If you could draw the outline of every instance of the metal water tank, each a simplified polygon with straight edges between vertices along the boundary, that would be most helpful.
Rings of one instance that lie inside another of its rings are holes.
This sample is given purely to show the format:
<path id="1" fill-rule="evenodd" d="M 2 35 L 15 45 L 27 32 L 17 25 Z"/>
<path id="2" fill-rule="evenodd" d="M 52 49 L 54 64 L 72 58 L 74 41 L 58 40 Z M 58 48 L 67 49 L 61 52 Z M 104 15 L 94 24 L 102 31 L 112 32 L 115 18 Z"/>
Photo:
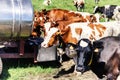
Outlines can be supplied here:
<path id="1" fill-rule="evenodd" d="M 0 40 L 5 39 L 15 38 L 20 37 L 28 37 L 30 34 L 32 29 L 33 13 L 33 8 L 31 0 L 0 0 Z"/>

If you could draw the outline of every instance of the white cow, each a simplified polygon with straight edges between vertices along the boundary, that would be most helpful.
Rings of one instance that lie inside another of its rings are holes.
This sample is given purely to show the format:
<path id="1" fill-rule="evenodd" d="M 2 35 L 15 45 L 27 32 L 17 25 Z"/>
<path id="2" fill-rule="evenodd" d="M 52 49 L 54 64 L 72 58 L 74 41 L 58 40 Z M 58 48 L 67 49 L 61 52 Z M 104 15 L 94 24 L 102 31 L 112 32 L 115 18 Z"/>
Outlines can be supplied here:
<path id="1" fill-rule="evenodd" d="M 47 6 L 51 4 L 51 0 L 44 0 L 43 4 Z"/>

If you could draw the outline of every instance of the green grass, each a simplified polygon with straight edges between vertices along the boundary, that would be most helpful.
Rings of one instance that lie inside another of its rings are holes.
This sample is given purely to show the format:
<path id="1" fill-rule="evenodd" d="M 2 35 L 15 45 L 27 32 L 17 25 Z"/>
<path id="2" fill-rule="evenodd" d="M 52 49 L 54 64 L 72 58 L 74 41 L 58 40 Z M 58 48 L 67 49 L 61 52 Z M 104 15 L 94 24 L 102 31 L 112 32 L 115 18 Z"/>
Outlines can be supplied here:
<path id="1" fill-rule="evenodd" d="M 40 75 L 42 74 L 47 75 L 55 73 L 57 69 L 58 65 L 54 62 L 47 62 L 34 64 L 33 61 L 33 59 L 7 59 L 3 60 L 3 66 L 4 64 L 3 72 L 0 78 L 0 80 L 33 80 L 33 78 L 38 77 L 42 76 Z"/>
<path id="2" fill-rule="evenodd" d="M 45 0 L 32 0 L 33 5 L 34 9 L 34 10 L 38 10 L 39 11 L 43 9 L 45 9 L 49 10 L 55 8 L 65 9 L 70 10 L 76 11 L 75 5 L 74 7 L 73 4 L 73 0 L 52 0 L 52 4 L 48 6 L 43 5 L 43 1 Z M 85 0 L 86 4 L 85 2 L 85 12 L 89 12 L 92 13 L 93 11 L 93 7 L 97 5 L 94 3 L 94 0 Z M 120 1 L 118 0 L 100 0 L 99 5 L 98 3 L 99 6 L 108 5 L 109 4 L 120 5 Z"/>
<path id="3" fill-rule="evenodd" d="M 18 67 L 16 68 L 12 68 L 8 70 L 9 71 L 7 72 L 12 74 L 12 76 L 8 77 L 8 80 L 14 80 L 12 79 L 17 80 L 22 79 L 20 80 L 24 79 L 25 79 L 30 76 L 36 76 L 41 74 L 44 73 L 48 74 L 52 72 L 53 70 L 53 69 L 49 67 L 47 68 L 43 68 L 39 66 L 35 66 L 31 67 L 23 68 Z"/>

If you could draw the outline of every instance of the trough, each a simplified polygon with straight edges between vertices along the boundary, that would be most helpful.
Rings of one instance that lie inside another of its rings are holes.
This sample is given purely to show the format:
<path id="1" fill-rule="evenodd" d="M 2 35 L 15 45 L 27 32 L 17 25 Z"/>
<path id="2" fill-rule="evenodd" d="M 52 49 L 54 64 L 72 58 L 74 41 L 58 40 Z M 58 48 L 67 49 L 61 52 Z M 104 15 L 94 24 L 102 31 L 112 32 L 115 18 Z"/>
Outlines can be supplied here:
<path id="1" fill-rule="evenodd" d="M 54 61 L 57 60 L 57 48 L 58 47 L 54 46 L 48 48 L 44 48 L 39 46 L 37 58 L 37 61 L 40 62 L 50 61 Z"/>

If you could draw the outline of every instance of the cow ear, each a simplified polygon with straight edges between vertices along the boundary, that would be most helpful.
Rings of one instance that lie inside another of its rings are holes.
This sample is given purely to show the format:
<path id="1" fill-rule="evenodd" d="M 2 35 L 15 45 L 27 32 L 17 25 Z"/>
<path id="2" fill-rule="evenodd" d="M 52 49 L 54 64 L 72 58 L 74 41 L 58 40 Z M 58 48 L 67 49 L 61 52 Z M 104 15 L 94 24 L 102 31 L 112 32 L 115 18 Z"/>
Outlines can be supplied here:
<path id="1" fill-rule="evenodd" d="M 93 46 L 97 47 L 101 47 L 103 44 L 103 42 L 101 41 L 94 41 L 93 44 Z"/>

